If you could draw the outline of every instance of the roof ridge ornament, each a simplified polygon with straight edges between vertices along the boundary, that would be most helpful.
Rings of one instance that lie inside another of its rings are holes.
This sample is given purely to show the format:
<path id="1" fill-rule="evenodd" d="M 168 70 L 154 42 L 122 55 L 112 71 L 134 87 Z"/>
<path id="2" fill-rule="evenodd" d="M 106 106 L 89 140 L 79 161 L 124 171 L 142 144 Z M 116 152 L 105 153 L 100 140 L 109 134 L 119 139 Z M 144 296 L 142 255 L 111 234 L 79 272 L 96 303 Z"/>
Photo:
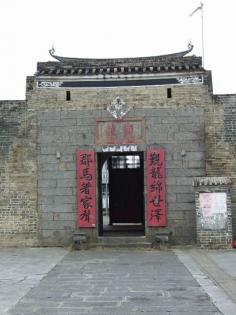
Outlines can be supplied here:
<path id="1" fill-rule="evenodd" d="M 189 51 L 187 52 L 191 52 L 194 46 L 191 42 L 192 41 L 189 41 L 188 46 Z"/>
<path id="2" fill-rule="evenodd" d="M 128 107 L 124 101 L 118 96 L 107 106 L 107 111 L 116 119 L 118 120 L 121 119 L 130 111 L 131 107 Z"/>
<path id="3" fill-rule="evenodd" d="M 54 56 L 55 50 L 53 44 L 51 49 L 49 49 L 49 53 L 53 58 Z"/>

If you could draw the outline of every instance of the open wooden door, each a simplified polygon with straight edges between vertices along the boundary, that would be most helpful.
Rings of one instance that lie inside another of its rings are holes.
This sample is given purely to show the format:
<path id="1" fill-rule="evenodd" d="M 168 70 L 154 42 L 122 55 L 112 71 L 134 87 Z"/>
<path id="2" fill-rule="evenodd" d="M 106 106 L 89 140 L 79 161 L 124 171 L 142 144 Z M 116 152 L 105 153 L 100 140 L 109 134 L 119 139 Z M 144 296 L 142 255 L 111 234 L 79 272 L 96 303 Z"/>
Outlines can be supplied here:
<path id="1" fill-rule="evenodd" d="M 112 156 L 109 160 L 109 177 L 110 189 L 109 193 L 110 197 L 110 223 L 112 224 L 139 223 L 143 224 L 144 219 L 143 190 L 143 175 L 142 162 L 140 156 L 138 155 L 131 156 L 127 155 L 121 156 Z"/>

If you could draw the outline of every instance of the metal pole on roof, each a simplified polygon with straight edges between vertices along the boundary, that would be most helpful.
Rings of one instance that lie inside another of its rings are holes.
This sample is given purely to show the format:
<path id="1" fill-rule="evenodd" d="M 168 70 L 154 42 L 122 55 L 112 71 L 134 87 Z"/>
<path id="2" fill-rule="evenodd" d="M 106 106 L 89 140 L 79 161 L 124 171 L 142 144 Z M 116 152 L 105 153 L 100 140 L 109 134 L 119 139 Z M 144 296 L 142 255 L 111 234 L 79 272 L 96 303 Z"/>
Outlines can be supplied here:
<path id="1" fill-rule="evenodd" d="M 190 15 L 191 16 L 193 16 L 196 12 L 200 10 L 201 12 L 201 31 L 202 47 L 202 64 L 204 68 L 204 21 L 203 8 L 204 4 L 201 2 L 200 1 L 200 6 L 195 9 Z"/>

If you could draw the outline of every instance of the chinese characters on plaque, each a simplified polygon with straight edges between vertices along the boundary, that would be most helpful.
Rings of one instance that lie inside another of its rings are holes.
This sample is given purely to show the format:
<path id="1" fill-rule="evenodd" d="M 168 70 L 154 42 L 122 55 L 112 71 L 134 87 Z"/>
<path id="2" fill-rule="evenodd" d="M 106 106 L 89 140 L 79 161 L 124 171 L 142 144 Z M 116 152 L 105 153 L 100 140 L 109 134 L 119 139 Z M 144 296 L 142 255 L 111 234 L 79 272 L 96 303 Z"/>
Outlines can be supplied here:
<path id="1" fill-rule="evenodd" d="M 148 221 L 148 226 L 153 227 L 162 227 L 166 226 L 166 199 L 165 176 L 165 160 L 164 151 L 161 147 L 160 149 L 151 149 L 147 150 L 147 169 L 146 173 L 147 181 L 147 199 Z"/>
<path id="2" fill-rule="evenodd" d="M 108 121 L 105 120 L 97 121 L 96 128 L 96 143 L 104 145 L 122 145 L 142 143 L 144 142 L 145 135 L 144 134 L 144 121 L 141 119 L 132 119 L 128 120 Z"/>
<path id="3" fill-rule="evenodd" d="M 95 182 L 96 184 L 95 177 L 95 156 L 94 151 L 90 150 L 78 150 L 77 153 L 77 198 L 78 220 L 78 227 L 96 227 L 96 195 Z"/>

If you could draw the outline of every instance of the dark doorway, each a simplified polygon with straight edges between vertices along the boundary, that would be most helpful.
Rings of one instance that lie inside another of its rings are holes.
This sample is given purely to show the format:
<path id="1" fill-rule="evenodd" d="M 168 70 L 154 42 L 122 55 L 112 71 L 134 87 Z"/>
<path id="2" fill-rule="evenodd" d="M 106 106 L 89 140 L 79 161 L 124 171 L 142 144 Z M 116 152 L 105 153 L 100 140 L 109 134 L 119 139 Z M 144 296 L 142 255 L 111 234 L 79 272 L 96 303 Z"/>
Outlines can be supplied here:
<path id="1" fill-rule="evenodd" d="M 104 236 L 107 235 L 117 235 L 121 236 L 130 235 L 144 235 L 144 218 L 143 175 L 143 152 L 134 152 L 116 153 L 104 153 L 98 154 L 99 176 L 99 234 Z"/>

